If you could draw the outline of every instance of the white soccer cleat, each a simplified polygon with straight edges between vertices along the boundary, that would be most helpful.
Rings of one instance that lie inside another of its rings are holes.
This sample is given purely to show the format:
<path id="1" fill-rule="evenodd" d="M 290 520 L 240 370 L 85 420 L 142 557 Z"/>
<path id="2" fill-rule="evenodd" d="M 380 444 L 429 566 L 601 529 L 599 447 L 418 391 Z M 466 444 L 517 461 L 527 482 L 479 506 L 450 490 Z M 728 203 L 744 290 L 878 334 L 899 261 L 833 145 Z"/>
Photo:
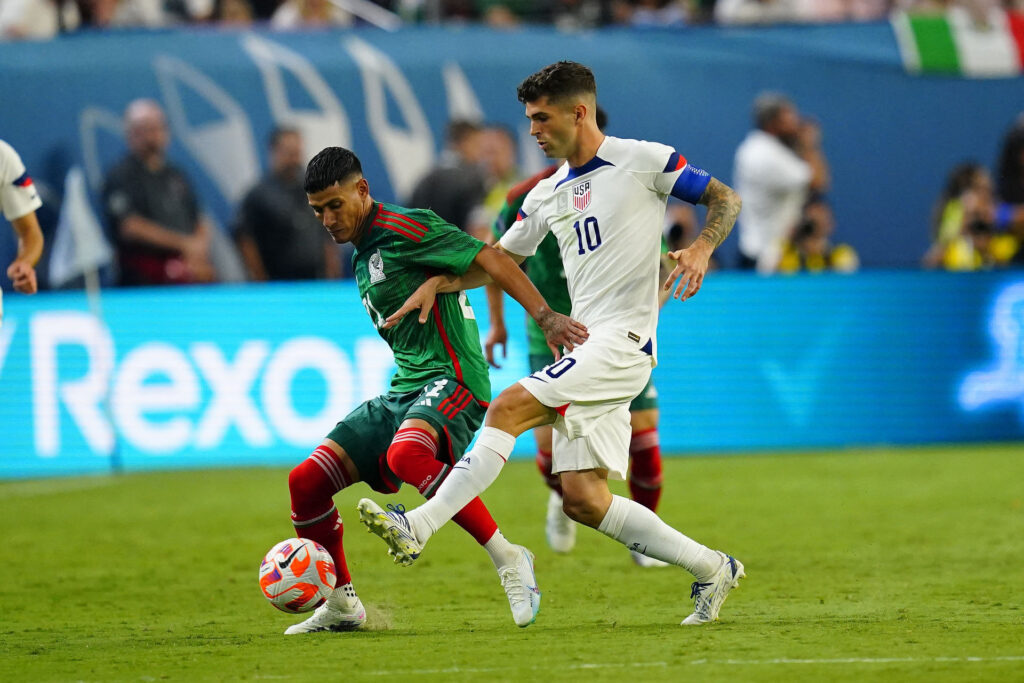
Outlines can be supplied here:
<path id="1" fill-rule="evenodd" d="M 534 570 L 534 555 L 529 550 L 522 546 L 516 546 L 518 550 L 516 561 L 512 564 L 498 568 L 498 574 L 503 588 L 506 592 L 515 623 L 520 627 L 526 627 L 534 622 L 540 608 L 541 592 L 538 587 Z"/>
<path id="2" fill-rule="evenodd" d="M 304 621 L 289 627 L 284 633 L 289 635 L 327 631 L 338 632 L 352 631 L 362 627 L 366 620 L 365 610 L 350 582 L 335 589 L 327 601 L 315 610 L 312 616 Z"/>
<path id="3" fill-rule="evenodd" d="M 357 507 L 361 522 L 367 527 L 368 531 L 380 537 L 389 546 L 389 555 L 393 556 L 396 564 L 410 566 L 418 558 L 423 546 L 416 538 L 406 517 L 404 505 L 388 504 L 388 511 L 385 511 L 372 500 L 364 498 L 360 500 Z"/>
<path id="4" fill-rule="evenodd" d="M 630 550 L 630 554 L 633 561 L 636 565 L 642 568 L 660 568 L 670 566 L 669 563 L 644 555 L 634 550 Z"/>
<path id="5" fill-rule="evenodd" d="M 576 541 L 576 524 L 564 511 L 562 505 L 562 497 L 555 491 L 550 491 L 546 517 L 546 537 L 549 547 L 554 551 L 560 553 L 568 553 L 573 549 Z"/>
<path id="6" fill-rule="evenodd" d="M 695 581 L 691 586 L 691 597 L 695 602 L 694 612 L 681 622 L 681 625 L 699 625 L 718 620 L 720 608 L 726 599 L 730 591 L 738 586 L 740 579 L 746 577 L 743 564 L 731 556 L 718 551 L 723 560 L 722 566 L 708 582 Z"/>

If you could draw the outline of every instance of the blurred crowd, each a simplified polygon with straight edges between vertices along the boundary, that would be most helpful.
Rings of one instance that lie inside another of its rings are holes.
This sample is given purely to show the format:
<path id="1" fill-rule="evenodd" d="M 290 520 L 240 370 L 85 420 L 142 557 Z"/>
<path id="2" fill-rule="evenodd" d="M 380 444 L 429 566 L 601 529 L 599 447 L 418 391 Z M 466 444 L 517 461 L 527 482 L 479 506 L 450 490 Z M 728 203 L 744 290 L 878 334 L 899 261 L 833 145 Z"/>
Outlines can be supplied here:
<path id="1" fill-rule="evenodd" d="M 964 6 L 981 19 L 989 9 L 999 7 L 1024 11 L 1024 0 L 0 0 L 0 39 L 47 39 L 60 33 L 86 29 L 112 29 L 130 27 L 158 28 L 184 24 L 206 24 L 238 28 L 261 23 L 278 30 L 328 26 L 343 27 L 366 23 L 394 25 L 403 22 L 481 22 L 492 26 L 507 27 L 523 23 L 550 24 L 568 31 L 606 25 L 657 26 L 668 27 L 712 23 L 727 25 L 786 23 L 816 23 L 884 20 L 893 10 L 940 11 L 952 6 Z"/>
<path id="2" fill-rule="evenodd" d="M 950 172 L 934 208 L 931 224 L 931 245 L 923 260 L 925 267 L 959 271 L 968 271 L 1012 267 L 1024 267 L 1024 113 L 1006 132 L 1001 145 L 995 175 L 979 161 L 970 160 L 956 165 Z"/>

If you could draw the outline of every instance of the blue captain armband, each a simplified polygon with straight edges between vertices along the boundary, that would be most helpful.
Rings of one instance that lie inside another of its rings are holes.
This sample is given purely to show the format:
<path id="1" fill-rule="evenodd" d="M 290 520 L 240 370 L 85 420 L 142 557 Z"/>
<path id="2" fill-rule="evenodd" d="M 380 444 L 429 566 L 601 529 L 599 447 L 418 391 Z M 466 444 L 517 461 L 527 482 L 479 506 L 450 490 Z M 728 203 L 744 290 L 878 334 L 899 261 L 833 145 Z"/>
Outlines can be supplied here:
<path id="1" fill-rule="evenodd" d="M 693 204 L 697 204 L 711 180 L 711 174 L 691 164 L 687 164 L 673 186 L 671 196 Z"/>

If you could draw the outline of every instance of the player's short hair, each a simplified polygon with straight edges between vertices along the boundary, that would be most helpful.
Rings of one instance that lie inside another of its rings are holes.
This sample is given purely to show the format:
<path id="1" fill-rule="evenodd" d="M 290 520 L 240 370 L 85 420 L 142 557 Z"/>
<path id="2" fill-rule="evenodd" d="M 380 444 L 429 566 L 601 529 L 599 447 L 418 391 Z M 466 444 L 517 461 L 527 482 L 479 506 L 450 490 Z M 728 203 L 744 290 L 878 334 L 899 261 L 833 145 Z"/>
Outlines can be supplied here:
<path id="1" fill-rule="evenodd" d="M 546 97 L 551 101 L 558 102 L 581 95 L 589 95 L 596 98 L 597 91 L 595 78 L 591 70 L 584 65 L 570 61 L 561 61 L 547 66 L 523 80 L 516 91 L 519 101 L 525 104 Z"/>
<path id="2" fill-rule="evenodd" d="M 757 96 L 754 102 L 752 113 L 755 126 L 763 130 L 768 126 L 786 109 L 795 108 L 793 102 L 783 94 L 775 92 L 764 92 Z"/>
<path id="3" fill-rule="evenodd" d="M 354 153 L 347 149 L 339 147 L 327 147 L 320 151 L 307 165 L 304 183 L 304 189 L 307 194 L 314 194 L 320 192 L 337 183 L 342 183 L 354 175 L 362 175 L 361 163 Z"/>

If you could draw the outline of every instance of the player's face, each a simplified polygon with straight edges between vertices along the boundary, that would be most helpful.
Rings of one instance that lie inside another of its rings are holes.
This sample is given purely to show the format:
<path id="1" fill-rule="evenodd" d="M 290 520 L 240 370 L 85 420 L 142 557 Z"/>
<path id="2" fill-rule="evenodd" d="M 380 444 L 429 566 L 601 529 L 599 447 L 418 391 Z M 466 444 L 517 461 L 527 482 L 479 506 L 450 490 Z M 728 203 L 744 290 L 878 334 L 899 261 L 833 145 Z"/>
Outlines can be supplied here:
<path id="1" fill-rule="evenodd" d="M 570 156 L 576 144 L 578 117 L 574 103 L 552 103 L 546 96 L 526 104 L 526 117 L 531 121 L 530 134 L 535 137 L 544 154 L 549 158 L 565 158 Z"/>
<path id="2" fill-rule="evenodd" d="M 317 217 L 335 242 L 340 244 L 353 241 L 361 236 L 364 221 L 371 205 L 367 180 L 357 176 L 343 183 L 337 183 L 315 194 L 307 194 L 308 203 Z"/>

